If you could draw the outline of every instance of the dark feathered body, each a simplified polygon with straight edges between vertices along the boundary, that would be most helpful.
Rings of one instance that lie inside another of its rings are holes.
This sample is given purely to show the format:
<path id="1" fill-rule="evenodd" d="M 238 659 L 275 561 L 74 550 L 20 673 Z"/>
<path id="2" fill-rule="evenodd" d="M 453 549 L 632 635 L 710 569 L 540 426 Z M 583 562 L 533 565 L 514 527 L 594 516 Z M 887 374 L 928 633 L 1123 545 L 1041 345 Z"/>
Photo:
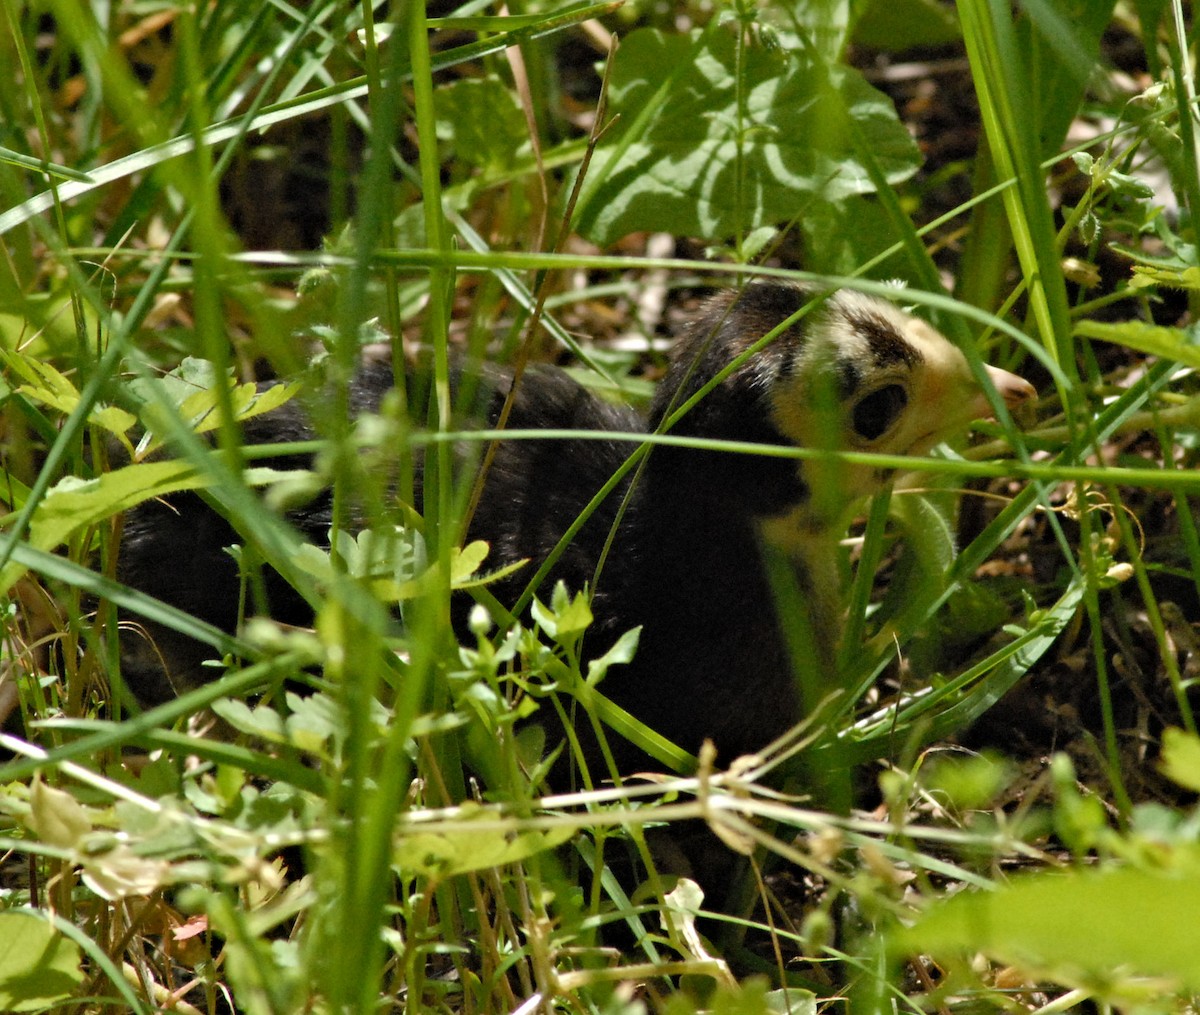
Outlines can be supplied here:
<path id="1" fill-rule="evenodd" d="M 882 477 L 861 469 L 822 473 L 793 459 L 658 445 L 641 470 L 617 486 L 566 550 L 540 593 L 560 579 L 573 591 L 593 582 L 602 545 L 615 526 L 611 551 L 593 588 L 595 622 L 585 642 L 588 655 L 599 655 L 629 628 L 643 628 L 634 662 L 612 668 L 600 689 L 611 699 L 690 752 L 712 737 L 723 763 L 762 746 L 800 718 L 797 684 L 781 626 L 798 620 L 778 617 L 763 562 L 763 545 L 776 545 L 789 557 L 820 642 L 805 659 L 810 667 L 829 668 L 836 635 L 836 592 L 828 560 L 836 538 L 829 510 L 878 485 Z M 772 283 L 714 299 L 680 342 L 646 421 L 629 409 L 611 406 L 553 367 L 532 367 L 521 381 L 508 424 L 511 429 L 583 429 L 613 432 L 663 429 L 677 408 L 745 353 L 750 355 L 669 429 L 675 435 L 782 445 L 843 447 L 920 452 L 986 409 L 960 354 L 929 327 L 881 302 L 839 292 L 759 349 L 760 339 L 813 301 L 809 290 Z M 490 543 L 489 567 L 529 558 L 530 565 L 494 589 L 509 604 L 582 510 L 636 447 L 628 440 L 501 441 L 467 537 Z M 222 547 L 239 540 L 230 526 L 193 494 L 145 505 L 129 515 L 120 559 L 122 580 L 228 630 L 237 621 L 236 570 Z M 253 444 L 307 439 L 312 429 L 295 403 L 248 423 L 245 437 Z M 155 657 L 132 641 L 123 651 L 126 676 L 147 701 L 170 692 Z M 166 630 L 150 629 L 178 683 L 197 680 L 203 648 Z M 268 581 L 269 611 L 279 620 L 302 625 L 312 618 L 307 606 L 277 576 Z M 391 383 L 391 368 L 365 368 L 353 384 L 356 411 L 374 411 Z M 493 426 L 512 379 L 489 370 L 478 416 Z M 327 538 L 328 502 L 318 501 L 292 518 L 314 542 Z M 612 738 L 622 769 L 645 763 L 640 753 Z M 629 493 L 628 508 L 618 523 L 618 507 Z M 908 420 L 919 409 L 935 421 Z"/>

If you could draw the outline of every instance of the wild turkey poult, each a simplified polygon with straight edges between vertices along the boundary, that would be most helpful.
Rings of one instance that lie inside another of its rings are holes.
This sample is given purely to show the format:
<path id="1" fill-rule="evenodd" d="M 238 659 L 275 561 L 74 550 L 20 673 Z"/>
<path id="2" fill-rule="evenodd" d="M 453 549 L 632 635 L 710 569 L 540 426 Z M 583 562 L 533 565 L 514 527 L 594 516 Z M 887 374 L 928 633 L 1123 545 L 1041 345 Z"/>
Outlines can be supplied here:
<path id="1" fill-rule="evenodd" d="M 608 698 L 689 752 L 711 737 L 723 763 L 760 747 L 795 723 L 803 714 L 784 630 L 764 566 L 765 546 L 785 553 L 805 598 L 814 647 L 808 665 L 831 667 L 841 611 L 833 553 L 850 504 L 888 482 L 890 473 L 833 459 L 807 459 L 665 445 L 652 448 L 641 471 L 635 470 L 601 503 L 551 569 L 540 595 L 561 579 L 571 591 L 592 587 L 594 622 L 587 634 L 587 656 L 598 656 L 634 626 L 642 629 L 634 661 L 612 668 L 600 688 Z M 668 432 L 677 437 L 919 456 L 992 410 L 961 352 L 928 324 L 879 299 L 844 289 L 826 296 L 806 287 L 766 281 L 710 299 L 676 346 L 647 418 L 598 398 L 556 367 L 533 366 L 520 381 L 508 425 L 512 429 L 581 429 L 618 433 L 658 431 L 681 405 L 729 370 Z M 531 563 L 491 588 L 509 606 L 561 537 L 636 446 L 626 438 L 557 439 L 500 441 L 466 538 L 490 543 L 489 568 L 527 559 Z M 229 631 L 236 627 L 239 580 L 235 563 L 223 548 L 241 540 L 231 525 L 193 492 L 144 503 L 126 517 L 119 562 L 121 580 Z M 123 676 L 143 701 L 155 703 L 220 671 L 201 666 L 211 649 L 149 621 L 122 638 Z M 294 401 L 244 425 L 247 443 L 265 444 L 313 435 L 301 405 Z M 276 575 L 264 575 L 272 617 L 288 624 L 310 624 L 311 608 Z M 354 411 L 375 412 L 393 380 L 390 367 L 365 367 L 353 384 Z M 327 542 L 331 506 L 327 495 L 288 516 L 309 540 Z M 988 366 L 989 381 L 1010 407 L 1035 397 L 1033 386 L 1011 373 Z M 489 368 L 481 420 L 494 425 L 512 376 Z M 645 755 L 615 735 L 608 737 L 622 772 L 646 766 Z M 600 763 L 595 741 L 581 730 L 589 767 Z M 601 549 L 615 525 L 611 549 L 593 587 Z M 806 307 L 807 311 L 765 344 L 760 340 Z M 312 462 L 301 457 L 287 466 L 306 469 Z"/>

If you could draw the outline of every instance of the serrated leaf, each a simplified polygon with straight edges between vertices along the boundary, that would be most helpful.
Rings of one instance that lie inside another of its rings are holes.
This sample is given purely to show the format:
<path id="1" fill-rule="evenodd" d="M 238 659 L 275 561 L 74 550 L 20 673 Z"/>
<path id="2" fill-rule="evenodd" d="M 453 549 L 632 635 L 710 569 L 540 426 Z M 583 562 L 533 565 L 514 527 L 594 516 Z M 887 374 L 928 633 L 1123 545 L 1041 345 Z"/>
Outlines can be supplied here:
<path id="1" fill-rule="evenodd" d="M 1200 344 L 1196 344 L 1196 335 L 1183 329 L 1153 325 L 1133 320 L 1116 323 L 1110 323 L 1091 320 L 1082 320 L 1075 325 L 1074 335 L 1117 344 L 1137 351 L 1171 360 L 1196 368 L 1200 368 Z M 1200 274 L 1195 288 L 1200 289 Z M 1187 269 L 1192 272 L 1200 269 Z"/>
<path id="2" fill-rule="evenodd" d="M 37 508 L 31 521 L 28 543 L 37 549 L 51 552 L 76 533 L 154 497 L 177 491 L 198 488 L 203 482 L 194 466 L 182 461 L 158 461 L 127 466 L 88 480 L 68 476 L 50 490 Z M 26 569 L 11 562 L 0 575 L 0 594 L 6 593 Z"/>
<path id="3" fill-rule="evenodd" d="M 26 383 L 19 390 L 32 399 L 64 410 L 68 413 L 78 400 L 79 394 L 73 383 L 50 363 L 0 349 L 0 355 L 9 369 Z"/>
<path id="4" fill-rule="evenodd" d="M 822 64 L 805 52 L 750 45 L 738 59 L 733 32 L 716 25 L 707 30 L 674 35 L 647 28 L 630 33 L 616 54 L 610 88 L 610 109 L 621 117 L 608 132 L 593 159 L 578 216 L 578 230 L 603 246 L 635 230 L 659 230 L 714 239 L 798 217 L 815 194 L 829 201 L 874 190 L 845 123 L 851 118 L 889 180 L 897 182 L 910 176 L 920 163 L 918 149 L 898 118 L 890 101 L 850 68 Z M 739 74 L 744 115 L 739 117 Z"/>
<path id="5" fill-rule="evenodd" d="M 59 411 L 64 415 L 68 415 L 75 410 L 79 403 L 80 397 L 78 390 L 68 378 L 49 363 L 0 349 L 0 357 L 13 373 L 25 381 L 16 390 L 31 401 Z M 124 436 L 138 421 L 132 414 L 114 406 L 96 405 L 89 411 L 89 422 L 100 427 L 117 436 Z"/>
<path id="6" fill-rule="evenodd" d="M 211 387 L 198 387 L 199 382 L 211 372 L 194 365 L 185 378 L 173 378 L 167 386 L 173 397 L 177 398 L 177 413 L 197 433 L 211 432 L 221 424 L 221 416 L 216 410 L 219 400 L 219 391 L 216 380 L 211 380 Z M 261 388 L 254 383 L 236 384 L 231 379 L 227 379 L 232 417 L 235 422 L 240 423 L 276 409 L 292 399 L 301 389 L 300 383 L 274 384 Z M 160 448 L 164 442 L 163 435 L 170 430 L 163 418 L 165 410 L 156 402 L 147 402 L 141 410 L 147 426 L 152 433 L 142 449 L 143 456 Z M 204 361 L 186 361 L 201 365 Z"/>
<path id="7" fill-rule="evenodd" d="M 531 605 L 531 615 L 539 628 L 558 644 L 565 646 L 572 645 L 594 620 L 588 597 L 583 593 L 569 594 L 564 583 L 560 581 L 554 587 L 551 598 L 551 605 L 547 606 L 535 598 Z"/>
<path id="8" fill-rule="evenodd" d="M 590 626 L 594 618 L 589 599 L 584 593 L 577 593 L 557 615 L 556 632 L 556 638 L 564 642 L 568 639 L 575 640 Z"/>
<path id="9" fill-rule="evenodd" d="M 239 732 L 264 739 L 270 742 L 283 743 L 287 740 L 284 729 L 284 721 L 277 711 L 267 706 L 252 707 L 238 699 L 221 698 L 211 704 L 212 710 Z"/>
<path id="10" fill-rule="evenodd" d="M 14 1012 L 45 1010 L 68 999 L 83 980 L 78 947 L 59 933 L 41 917 L 14 912 L 2 912 L 0 916 L 0 1010 Z"/>
<path id="11" fill-rule="evenodd" d="M 451 590 L 460 590 L 481 587 L 494 582 L 518 570 L 526 564 L 525 560 L 518 561 L 492 571 L 480 572 L 480 568 L 490 551 L 489 543 L 478 539 L 462 548 L 456 547 L 451 550 Z M 416 578 L 400 585 L 391 596 L 395 600 L 412 599 L 429 588 L 433 578 L 436 565 L 433 565 Z"/>
<path id="12" fill-rule="evenodd" d="M 426 553 L 422 536 L 416 530 L 396 527 L 392 530 L 365 530 L 355 535 L 341 530 L 338 534 L 338 551 L 349 575 L 368 581 L 373 594 L 382 601 L 392 603 L 404 602 L 415 598 L 432 587 L 436 579 L 436 564 L 425 567 Z M 478 571 L 491 549 L 485 541 L 477 540 L 462 548 L 456 547 L 451 550 L 451 589 L 458 590 L 487 585 L 524 566 L 523 560 L 493 571 L 483 574 Z M 325 582 L 333 581 L 335 571 L 329 553 L 311 544 L 306 544 L 296 553 L 295 562 L 306 572 Z"/>
<path id="13" fill-rule="evenodd" d="M 1132 276 L 1129 283 L 1131 288 L 1138 289 L 1159 286 L 1190 290 L 1200 289 L 1200 268 L 1194 266 L 1178 267 L 1163 265 L 1140 264 L 1134 266 Z M 1080 326 L 1084 324 L 1092 324 L 1097 322 L 1080 322 Z"/>
<path id="14" fill-rule="evenodd" d="M 426 560 L 426 551 L 423 539 L 415 530 L 397 526 L 368 529 L 354 535 L 342 529 L 337 533 L 338 551 L 349 573 L 356 577 L 367 579 L 384 579 L 398 584 L 411 579 Z"/>
<path id="15" fill-rule="evenodd" d="M 470 572 L 452 581 L 452 588 L 456 590 L 463 590 L 481 587 L 491 584 L 519 570 L 528 564 L 528 557 L 496 569 L 483 572 L 477 571 Z"/>
<path id="16" fill-rule="evenodd" d="M 301 751 L 322 759 L 329 756 L 328 746 L 330 741 L 344 733 L 343 714 L 339 706 L 327 694 L 316 692 L 307 696 L 288 691 L 286 695 L 287 714 L 284 721 L 285 741 Z M 386 711 L 376 699 L 371 700 L 372 721 L 379 728 L 385 728 L 388 721 Z"/>
<path id="17" fill-rule="evenodd" d="M 240 422 L 263 414 L 279 407 L 287 402 L 302 389 L 299 383 L 277 384 L 262 388 L 252 383 L 231 386 L 230 399 L 234 420 Z M 217 388 L 191 394 L 180 406 L 179 411 L 185 420 L 192 420 L 196 433 L 210 432 L 220 424 L 219 415 L 214 411 L 217 404 Z"/>

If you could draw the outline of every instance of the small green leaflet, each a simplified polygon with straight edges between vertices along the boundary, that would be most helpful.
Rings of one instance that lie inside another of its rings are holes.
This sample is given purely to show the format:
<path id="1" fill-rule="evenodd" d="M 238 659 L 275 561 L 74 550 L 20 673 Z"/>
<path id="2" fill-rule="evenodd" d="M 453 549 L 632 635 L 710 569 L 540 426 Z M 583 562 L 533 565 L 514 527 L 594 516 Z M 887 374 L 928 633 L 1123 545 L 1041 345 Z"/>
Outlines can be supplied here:
<path id="1" fill-rule="evenodd" d="M 1120 345 L 1141 352 L 1181 363 L 1194 368 L 1200 368 L 1200 347 L 1193 333 L 1183 329 L 1153 325 L 1138 321 L 1128 321 L 1120 323 L 1110 323 L 1091 320 L 1082 320 L 1075 325 L 1074 336 L 1095 339 Z"/>
<path id="2" fill-rule="evenodd" d="M 68 476 L 50 490 L 38 506 L 31 522 L 28 543 L 37 550 L 52 551 L 88 526 L 97 524 L 148 499 L 181 490 L 197 488 L 203 481 L 194 465 L 180 461 L 158 461 L 127 466 L 88 480 Z M 0 594 L 6 593 L 25 571 L 23 566 L 11 562 L 0 574 Z"/>

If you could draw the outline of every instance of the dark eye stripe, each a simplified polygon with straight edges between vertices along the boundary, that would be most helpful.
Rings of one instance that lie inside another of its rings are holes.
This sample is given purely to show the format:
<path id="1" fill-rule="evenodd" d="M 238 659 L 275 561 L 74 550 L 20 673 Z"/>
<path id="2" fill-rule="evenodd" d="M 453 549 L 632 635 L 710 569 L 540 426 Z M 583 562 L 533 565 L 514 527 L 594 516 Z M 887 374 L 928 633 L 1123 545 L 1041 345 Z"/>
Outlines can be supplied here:
<path id="1" fill-rule="evenodd" d="M 880 367 L 901 363 L 910 368 L 922 363 L 922 357 L 918 350 L 901 335 L 897 331 L 893 324 L 885 319 L 866 312 L 859 312 L 848 315 L 848 323 L 865 338 L 875 360 L 876 365 Z"/>
<path id="2" fill-rule="evenodd" d="M 858 389 L 862 380 L 862 371 L 859 365 L 851 359 L 841 358 L 838 362 L 838 378 L 841 398 L 847 398 L 852 397 Z"/>

